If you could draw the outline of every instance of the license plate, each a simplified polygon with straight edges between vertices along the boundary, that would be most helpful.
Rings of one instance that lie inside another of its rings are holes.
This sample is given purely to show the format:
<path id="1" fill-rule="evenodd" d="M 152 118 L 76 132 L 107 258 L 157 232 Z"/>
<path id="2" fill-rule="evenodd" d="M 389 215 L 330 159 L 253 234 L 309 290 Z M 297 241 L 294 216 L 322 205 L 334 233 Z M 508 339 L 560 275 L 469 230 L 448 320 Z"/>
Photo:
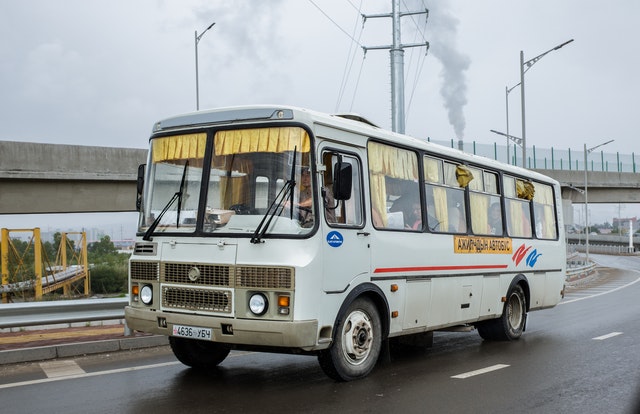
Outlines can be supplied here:
<path id="1" fill-rule="evenodd" d="M 209 328 L 198 327 L 179 325 L 173 325 L 173 336 L 188 338 L 206 340 L 212 340 L 212 330 Z"/>

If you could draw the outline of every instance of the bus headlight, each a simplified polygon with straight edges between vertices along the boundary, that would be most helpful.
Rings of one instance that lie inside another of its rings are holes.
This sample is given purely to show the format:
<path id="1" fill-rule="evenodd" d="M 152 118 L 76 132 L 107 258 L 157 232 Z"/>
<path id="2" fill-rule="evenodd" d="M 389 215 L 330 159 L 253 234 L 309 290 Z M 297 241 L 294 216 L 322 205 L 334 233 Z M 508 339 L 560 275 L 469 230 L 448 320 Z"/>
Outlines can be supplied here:
<path id="1" fill-rule="evenodd" d="M 268 308 L 268 301 L 265 295 L 261 293 L 255 293 L 250 297 L 249 302 L 249 308 L 252 313 L 258 316 L 265 314 Z"/>
<path id="2" fill-rule="evenodd" d="M 139 294 L 140 299 L 145 305 L 149 305 L 152 303 L 153 297 L 153 293 L 152 289 L 150 285 L 144 285 L 140 290 L 140 296 Z"/>

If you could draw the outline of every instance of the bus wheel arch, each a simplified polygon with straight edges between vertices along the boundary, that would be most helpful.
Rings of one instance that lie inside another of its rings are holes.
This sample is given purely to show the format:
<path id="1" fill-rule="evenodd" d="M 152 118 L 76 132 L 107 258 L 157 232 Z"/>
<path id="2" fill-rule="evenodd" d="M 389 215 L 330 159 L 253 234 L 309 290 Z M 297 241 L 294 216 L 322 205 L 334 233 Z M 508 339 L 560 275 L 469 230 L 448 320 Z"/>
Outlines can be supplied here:
<path id="1" fill-rule="evenodd" d="M 516 285 L 520 285 L 524 293 L 526 302 L 526 311 L 528 312 L 530 308 L 530 289 L 528 279 L 523 274 L 519 274 L 512 280 L 508 290 L 508 294 Z"/>
<path id="2" fill-rule="evenodd" d="M 328 349 L 320 351 L 318 358 L 321 368 L 331 378 L 338 381 L 349 381 L 359 379 L 368 375 L 375 366 L 381 354 L 383 347 L 383 341 L 387 338 L 389 327 L 388 306 L 383 294 L 375 285 L 365 284 L 359 286 L 350 293 L 342 304 L 335 322 L 332 335 L 332 344 Z"/>
<path id="3" fill-rule="evenodd" d="M 497 318 L 480 322 L 476 326 L 478 332 L 483 339 L 488 340 L 510 341 L 519 339 L 524 331 L 526 326 L 527 313 L 529 309 L 529 299 L 530 295 L 528 282 L 523 275 L 518 275 L 512 282 L 507 292 L 506 298 L 501 316 Z"/>

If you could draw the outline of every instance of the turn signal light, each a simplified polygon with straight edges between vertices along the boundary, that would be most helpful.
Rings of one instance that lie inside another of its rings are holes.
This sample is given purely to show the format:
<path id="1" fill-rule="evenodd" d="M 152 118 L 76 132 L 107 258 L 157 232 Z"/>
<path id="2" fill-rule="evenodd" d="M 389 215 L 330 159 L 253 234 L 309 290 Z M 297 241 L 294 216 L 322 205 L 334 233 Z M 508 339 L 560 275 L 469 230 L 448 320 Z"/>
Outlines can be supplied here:
<path id="1" fill-rule="evenodd" d="M 278 303 L 278 314 L 283 315 L 289 315 L 290 313 L 290 296 L 286 295 L 279 295 L 277 299 Z"/>
<path id="2" fill-rule="evenodd" d="M 278 296 L 278 306 L 281 307 L 289 307 L 290 305 L 290 297 L 288 296 Z"/>

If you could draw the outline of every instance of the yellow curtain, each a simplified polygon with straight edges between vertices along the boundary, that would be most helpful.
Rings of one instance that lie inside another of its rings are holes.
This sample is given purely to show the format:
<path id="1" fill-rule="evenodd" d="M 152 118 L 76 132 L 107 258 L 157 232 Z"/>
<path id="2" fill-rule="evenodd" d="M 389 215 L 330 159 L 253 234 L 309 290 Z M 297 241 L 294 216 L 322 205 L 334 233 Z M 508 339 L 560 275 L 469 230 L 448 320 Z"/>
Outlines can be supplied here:
<path id="1" fill-rule="evenodd" d="M 436 231 L 443 232 L 447 232 L 449 228 L 449 224 L 446 192 L 445 188 L 439 187 L 433 187 L 434 198 L 436 219 L 438 220 L 439 224 Z"/>
<path id="2" fill-rule="evenodd" d="M 551 186 L 540 184 L 536 184 L 535 186 L 534 201 L 541 204 L 550 205 L 554 205 L 553 192 Z"/>
<path id="3" fill-rule="evenodd" d="M 153 140 L 152 151 L 152 162 L 156 163 L 169 160 L 173 160 L 193 158 L 204 158 L 206 143 L 206 133 L 199 133 L 197 134 L 179 135 L 155 139 Z"/>
<path id="4" fill-rule="evenodd" d="M 440 169 L 441 161 L 429 157 L 425 157 L 423 163 L 425 174 L 425 181 L 432 183 L 442 183 L 442 180 L 440 176 Z"/>
<path id="5" fill-rule="evenodd" d="M 474 178 L 472 173 L 469 169 L 462 165 L 458 165 L 457 167 L 456 165 L 456 178 L 458 183 L 460 187 L 467 187 L 470 181 L 471 182 Z"/>
<path id="6" fill-rule="evenodd" d="M 382 174 L 394 178 L 414 181 L 418 179 L 418 171 L 417 158 L 414 152 L 409 151 L 374 142 L 370 142 L 368 146 L 369 162 L 370 174 Z"/>
<path id="7" fill-rule="evenodd" d="M 519 237 L 531 237 L 531 223 L 529 219 L 529 215 L 525 211 L 529 207 L 527 202 L 525 202 L 514 200 L 509 200 L 510 223 L 509 228 L 509 235 Z"/>
<path id="8" fill-rule="evenodd" d="M 251 171 L 252 167 L 251 163 L 247 160 L 235 160 L 233 166 L 235 170 L 246 175 L 233 177 L 221 177 L 220 182 L 220 198 L 223 208 L 228 208 L 233 205 L 238 204 L 247 204 L 249 195 L 248 192 L 248 173 Z M 231 166 L 226 168 L 231 168 Z"/>
<path id="9" fill-rule="evenodd" d="M 376 218 L 375 214 L 377 213 L 382 222 L 383 223 L 374 223 L 386 227 L 388 220 L 386 208 L 386 187 L 385 176 L 380 174 L 370 174 L 371 198 L 372 209 L 376 211 L 372 213 L 372 217 Z"/>
<path id="10" fill-rule="evenodd" d="M 310 142 L 308 134 L 304 129 L 297 127 L 281 127 L 279 128 L 261 128 L 218 131 L 215 135 L 214 139 L 215 155 L 227 155 L 251 152 L 271 152 L 278 153 L 288 151 L 293 151 L 296 147 L 299 152 L 310 152 Z"/>
<path id="11" fill-rule="evenodd" d="M 555 219 L 553 211 L 553 206 L 545 205 L 544 208 L 543 236 L 543 237 L 549 239 L 554 239 L 557 237 L 556 230 L 556 226 Z"/>
<path id="12" fill-rule="evenodd" d="M 533 184 L 529 181 L 526 182 L 521 180 L 516 180 L 516 189 L 518 198 L 520 198 L 528 200 L 532 200 L 534 197 L 535 189 Z"/>
<path id="13" fill-rule="evenodd" d="M 536 218 L 536 220 L 542 220 L 542 234 L 538 236 L 547 239 L 553 239 L 557 237 L 555 219 L 553 211 L 554 201 L 552 187 L 544 184 L 536 184 L 535 186 L 536 190 L 534 196 L 534 201 L 542 205 L 542 218 Z"/>
<path id="14" fill-rule="evenodd" d="M 510 236 L 514 236 L 518 237 L 522 235 L 521 227 L 522 219 L 522 214 L 521 209 L 519 203 L 513 200 L 509 200 L 508 203 L 510 219 L 508 223 L 509 225 L 508 231 Z"/>
<path id="15" fill-rule="evenodd" d="M 472 229 L 475 234 L 489 234 L 489 229 L 488 215 L 489 207 L 489 197 L 482 194 L 470 193 L 470 207 L 471 213 Z"/>
<path id="16" fill-rule="evenodd" d="M 385 177 L 390 177 L 400 179 L 417 181 L 418 177 L 417 155 L 413 152 L 370 141 L 368 145 L 369 171 L 370 185 L 371 189 L 372 207 L 378 214 L 385 227 L 388 221 L 386 205 L 387 193 Z M 372 215 L 375 219 L 375 214 L 373 211 Z"/>

